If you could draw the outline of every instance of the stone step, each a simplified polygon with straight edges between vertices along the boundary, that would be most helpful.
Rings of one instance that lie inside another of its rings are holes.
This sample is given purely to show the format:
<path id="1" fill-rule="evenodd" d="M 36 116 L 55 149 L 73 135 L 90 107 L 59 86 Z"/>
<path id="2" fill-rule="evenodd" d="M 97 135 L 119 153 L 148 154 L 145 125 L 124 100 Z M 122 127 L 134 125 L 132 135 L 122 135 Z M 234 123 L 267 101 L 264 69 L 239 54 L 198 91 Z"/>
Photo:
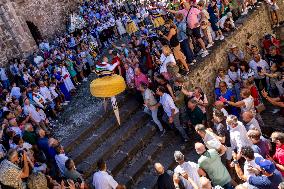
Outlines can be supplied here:
<path id="1" fill-rule="evenodd" d="M 182 146 L 178 143 L 171 143 L 169 148 L 163 150 L 161 154 L 157 157 L 157 159 L 156 157 L 146 173 L 145 171 L 144 173 L 135 184 L 132 188 L 141 189 L 152 189 L 156 188 L 157 176 L 157 175 L 154 170 L 153 163 L 158 162 L 162 163 L 166 171 L 167 170 L 173 170 L 174 168 L 177 164 L 174 159 L 174 151 L 179 150 L 183 152 L 186 158 L 189 157 L 193 156 L 195 157 L 193 160 L 189 159 L 192 161 L 194 160 L 196 162 L 196 153 L 194 149 L 194 142 L 197 140 L 195 136 L 193 136 L 189 138 L 192 139 L 190 143 L 185 144 L 185 146 Z M 176 147 L 180 145 L 180 149 Z"/>
<path id="2" fill-rule="evenodd" d="M 99 126 L 94 126 L 94 129 L 89 131 L 89 132 L 85 137 L 80 140 L 82 141 L 78 141 L 76 147 L 72 151 L 67 154 L 74 159 L 75 163 L 81 162 L 86 156 L 91 153 L 117 129 L 120 127 L 118 124 L 114 115 L 113 115 L 101 123 Z M 129 118 L 133 113 L 137 111 L 138 107 L 135 100 L 129 100 L 120 110 L 120 111 L 121 119 L 122 124 L 129 119 Z"/>
<path id="3" fill-rule="evenodd" d="M 114 155 L 110 158 L 106 162 L 108 166 L 108 170 L 110 170 L 113 176 L 116 176 L 122 168 L 126 166 L 133 158 L 138 152 L 150 143 L 152 149 L 156 151 L 157 151 L 162 148 L 162 143 L 158 140 L 160 140 L 160 136 L 156 133 L 156 129 L 152 122 L 150 122 L 145 126 L 144 126 L 140 129 L 139 129 L 135 135 L 123 144 Z"/>
<path id="4" fill-rule="evenodd" d="M 133 186 L 139 179 L 143 174 L 153 167 L 153 164 L 157 158 L 161 156 L 162 153 L 163 155 L 164 156 L 169 154 L 164 152 L 173 151 L 175 151 L 172 149 L 181 144 L 178 137 L 178 139 L 177 139 L 173 137 L 177 137 L 174 133 L 170 131 L 164 136 L 163 137 L 157 136 L 146 148 L 142 149 L 140 153 L 138 153 L 137 158 L 134 162 L 130 164 L 126 167 L 120 172 L 116 175 L 115 179 L 120 183 L 126 184 L 127 188 L 133 188 Z M 153 141 L 156 140 L 156 142 Z M 170 139 L 175 139 L 173 140 Z"/>
<path id="5" fill-rule="evenodd" d="M 69 137 L 63 139 L 59 142 L 64 146 L 65 151 L 68 152 L 72 151 L 74 148 L 75 146 L 77 149 L 77 145 L 88 136 L 92 135 L 93 131 L 97 128 L 108 118 L 115 115 L 114 114 L 112 108 L 112 107 L 109 102 L 105 111 L 103 106 L 101 107 L 99 112 L 102 112 L 102 114 L 98 114 L 92 121 L 92 126 L 89 126 L 84 128 L 84 126 L 80 127 L 74 134 Z M 129 100 L 133 101 L 135 99 L 128 98 L 128 96 L 126 95 L 120 95 L 122 96 L 118 96 L 117 99 L 118 105 L 120 109 L 123 109 L 123 104 L 128 102 Z"/>
<path id="6" fill-rule="evenodd" d="M 89 178 L 96 168 L 96 164 L 99 159 L 104 158 L 102 159 L 107 159 L 129 138 L 133 136 L 136 131 L 149 121 L 149 116 L 142 112 L 137 112 L 133 115 L 132 115 L 130 119 L 124 123 L 106 140 L 97 148 L 92 151 L 89 155 L 85 157 L 83 161 L 77 163 L 77 169 L 83 172 L 85 178 Z"/>

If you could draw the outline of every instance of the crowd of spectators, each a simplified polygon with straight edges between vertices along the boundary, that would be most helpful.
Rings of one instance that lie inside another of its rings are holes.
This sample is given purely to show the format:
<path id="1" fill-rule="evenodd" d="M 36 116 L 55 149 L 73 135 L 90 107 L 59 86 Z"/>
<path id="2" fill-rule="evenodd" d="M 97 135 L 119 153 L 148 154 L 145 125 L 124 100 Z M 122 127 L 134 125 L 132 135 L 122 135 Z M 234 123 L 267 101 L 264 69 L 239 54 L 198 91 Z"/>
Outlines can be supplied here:
<path id="1" fill-rule="evenodd" d="M 246 44 L 245 53 L 232 43 L 228 56 L 229 69 L 219 68 L 215 84 L 215 98 L 213 120 L 209 122 L 207 111 L 209 107 L 206 95 L 199 86 L 190 90 L 187 86 L 187 76 L 198 55 L 206 57 L 216 41 L 225 39 L 223 33 L 229 32 L 235 29 L 234 21 L 247 13 L 249 8 L 258 6 L 258 2 L 250 1 L 191 1 L 178 4 L 170 3 L 167 8 L 161 3 L 152 3 L 143 6 L 127 5 L 86 0 L 81 2 L 79 9 L 71 21 L 72 32 L 58 37 L 52 41 L 42 40 L 38 41 L 39 49 L 26 59 L 11 59 L 8 68 L 0 67 L 1 87 L 2 122 L 0 133 L 0 183 L 2 188 L 88 188 L 81 173 L 76 170 L 73 160 L 65 154 L 63 146 L 51 136 L 54 120 L 58 120 L 58 115 L 70 101 L 81 83 L 86 81 L 89 74 L 93 72 L 98 74 L 107 69 L 124 77 L 128 88 L 145 108 L 145 112 L 150 113 L 162 136 L 170 129 L 176 129 L 184 142 L 188 142 L 190 135 L 198 133 L 204 144 L 196 143 L 195 148 L 200 157 L 197 164 L 193 162 L 186 162 L 183 154 L 178 151 L 173 155 L 179 166 L 169 175 L 160 163 L 154 165 L 159 176 L 158 188 L 178 188 L 180 184 L 187 188 L 210 188 L 214 186 L 229 188 L 236 185 L 237 178 L 242 180 L 246 183 L 240 187 L 274 188 L 280 184 L 282 178 L 279 172 L 284 172 L 283 152 L 284 134 L 280 132 L 274 132 L 271 137 L 272 142 L 276 144 L 276 151 L 262 135 L 263 122 L 260 114 L 264 109 L 264 99 L 278 108 L 275 113 L 280 114 L 276 120 L 278 125 L 283 125 L 283 78 L 283 70 L 284 62 L 279 50 L 279 41 L 272 35 L 266 34 L 262 41 L 263 49 L 258 49 L 258 44 Z M 118 183 L 107 173 L 105 161 L 101 159 L 98 163 L 99 171 L 95 173 L 92 184 L 98 189 L 115 188 L 126 188 Z M 278 8 L 274 0 L 270 5 L 273 16 L 277 18 Z M 108 54 L 102 57 L 98 56 L 105 48 L 109 48 Z M 116 39 L 121 39 L 125 42 L 119 45 Z M 280 24 L 276 19 L 274 26 Z M 231 173 L 235 171 L 237 176 Z"/>

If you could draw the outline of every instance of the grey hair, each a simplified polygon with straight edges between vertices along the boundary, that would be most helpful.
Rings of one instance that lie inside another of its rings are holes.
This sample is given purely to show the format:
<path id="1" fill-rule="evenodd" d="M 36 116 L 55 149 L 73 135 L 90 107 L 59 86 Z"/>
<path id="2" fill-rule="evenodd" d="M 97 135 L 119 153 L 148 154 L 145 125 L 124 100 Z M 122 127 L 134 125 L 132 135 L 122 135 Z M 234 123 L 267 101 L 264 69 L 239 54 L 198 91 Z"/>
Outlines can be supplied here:
<path id="1" fill-rule="evenodd" d="M 18 154 L 17 150 L 13 149 L 10 149 L 7 154 L 7 158 L 10 162 L 17 154 L 18 156 Z"/>
<path id="2" fill-rule="evenodd" d="M 174 152 L 174 157 L 176 162 L 184 161 L 184 155 L 181 153 L 183 152 L 177 151 Z"/>

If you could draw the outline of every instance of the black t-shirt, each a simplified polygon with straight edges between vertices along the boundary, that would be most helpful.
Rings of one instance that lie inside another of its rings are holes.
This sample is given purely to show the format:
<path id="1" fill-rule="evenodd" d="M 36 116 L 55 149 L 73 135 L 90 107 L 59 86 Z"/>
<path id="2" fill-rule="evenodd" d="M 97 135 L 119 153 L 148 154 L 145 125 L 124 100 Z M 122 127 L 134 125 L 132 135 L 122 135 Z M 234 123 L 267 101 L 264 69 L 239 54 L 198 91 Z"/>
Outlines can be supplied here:
<path id="1" fill-rule="evenodd" d="M 279 67 L 284 60 L 282 56 L 277 54 L 278 55 L 273 56 L 271 55 L 267 55 L 267 58 L 269 66 L 270 66 L 274 63 L 278 65 Z"/>
<path id="2" fill-rule="evenodd" d="M 174 185 L 172 176 L 170 176 L 166 171 L 164 174 L 160 175 L 159 176 L 157 181 L 158 189 L 175 189 L 175 186 Z"/>

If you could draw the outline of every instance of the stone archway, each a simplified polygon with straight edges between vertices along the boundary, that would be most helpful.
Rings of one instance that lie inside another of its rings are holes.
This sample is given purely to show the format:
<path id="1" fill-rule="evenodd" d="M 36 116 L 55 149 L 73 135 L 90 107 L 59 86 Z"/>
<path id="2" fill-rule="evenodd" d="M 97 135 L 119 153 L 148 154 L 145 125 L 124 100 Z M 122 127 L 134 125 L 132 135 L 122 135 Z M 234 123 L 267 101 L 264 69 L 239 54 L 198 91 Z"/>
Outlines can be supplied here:
<path id="1" fill-rule="evenodd" d="M 39 41 L 42 40 L 42 36 L 38 28 L 34 23 L 30 21 L 26 21 L 28 27 L 32 36 L 37 44 L 39 44 Z"/>

